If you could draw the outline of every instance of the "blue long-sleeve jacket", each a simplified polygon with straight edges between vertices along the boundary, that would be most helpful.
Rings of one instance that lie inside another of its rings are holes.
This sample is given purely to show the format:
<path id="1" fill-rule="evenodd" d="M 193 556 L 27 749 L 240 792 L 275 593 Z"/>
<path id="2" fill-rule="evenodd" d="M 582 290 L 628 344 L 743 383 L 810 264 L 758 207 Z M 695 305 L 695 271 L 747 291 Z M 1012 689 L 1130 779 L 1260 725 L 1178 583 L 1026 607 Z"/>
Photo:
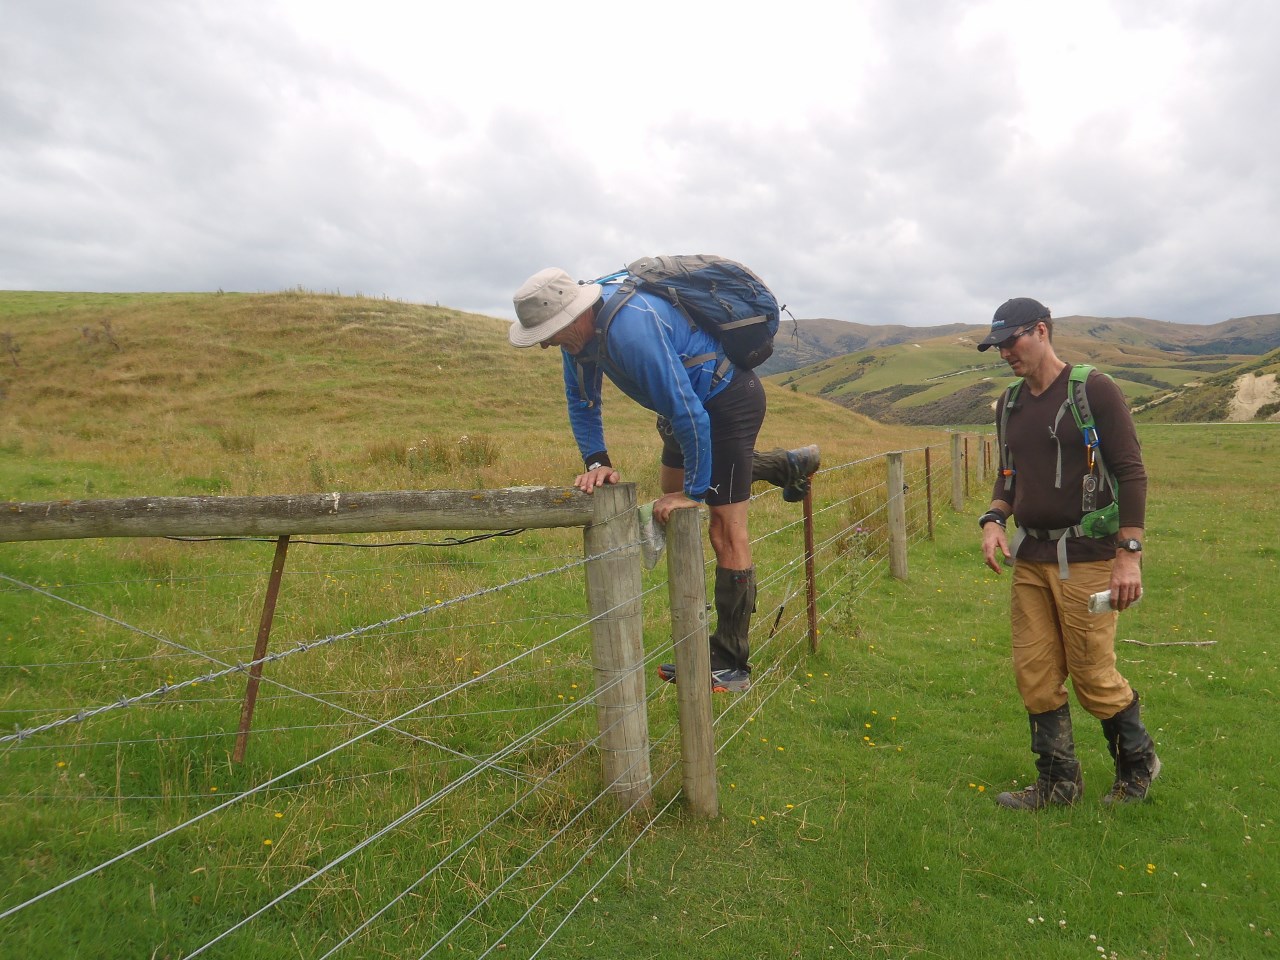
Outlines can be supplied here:
<path id="1" fill-rule="evenodd" d="M 704 404 L 729 385 L 733 369 L 713 385 L 714 373 L 725 356 L 713 336 L 691 325 L 680 311 L 659 297 L 636 292 L 617 312 L 608 327 L 606 345 L 600 335 L 576 357 L 562 350 L 564 380 L 569 419 L 584 463 L 609 462 L 601 412 L 601 387 L 604 374 L 624 393 L 641 405 L 669 419 L 685 460 L 684 493 L 694 500 L 703 500 L 710 484 L 711 466 L 710 422 Z M 689 369 L 683 365 L 687 359 L 712 354 L 706 361 Z M 603 295 L 606 301 L 617 292 L 617 285 L 605 285 Z"/>

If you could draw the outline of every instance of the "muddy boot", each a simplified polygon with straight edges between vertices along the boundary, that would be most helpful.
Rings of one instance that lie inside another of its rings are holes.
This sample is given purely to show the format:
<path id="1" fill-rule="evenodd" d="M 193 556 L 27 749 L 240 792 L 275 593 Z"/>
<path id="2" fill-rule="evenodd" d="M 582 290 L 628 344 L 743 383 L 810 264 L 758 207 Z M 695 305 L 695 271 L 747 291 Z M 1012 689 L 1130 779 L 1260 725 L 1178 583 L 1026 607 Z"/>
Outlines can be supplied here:
<path id="1" fill-rule="evenodd" d="M 749 630 L 751 617 L 755 609 L 756 591 L 754 568 L 743 570 L 732 570 L 716 567 L 714 601 L 717 617 L 717 625 L 710 638 L 710 660 L 713 673 L 729 669 L 740 670 L 749 674 Z"/>
<path id="2" fill-rule="evenodd" d="M 1035 783 L 1017 792 L 1003 792 L 997 796 L 996 802 L 1006 808 L 1024 810 L 1037 810 L 1049 805 L 1072 805 L 1083 792 L 1083 781 L 1080 766 L 1075 755 L 1069 706 L 1065 704 L 1054 711 L 1029 715 L 1031 734 L 1031 749 L 1037 756 L 1038 779 Z"/>
<path id="3" fill-rule="evenodd" d="M 782 488 L 782 498 L 788 502 L 801 502 L 809 490 L 810 476 L 820 468 L 820 456 L 818 445 L 809 445 L 792 450 L 775 449 L 763 453 L 757 452 L 753 453 L 752 481 L 766 481 Z"/>
<path id="4" fill-rule="evenodd" d="M 754 568 L 735 570 L 717 567 L 714 591 L 714 603 L 717 615 L 716 629 L 710 636 L 710 662 L 713 692 L 743 692 L 750 689 L 749 634 L 751 616 L 755 609 L 756 591 Z M 666 682 L 677 682 L 675 664 L 661 664 L 658 669 L 658 677 Z"/>
<path id="5" fill-rule="evenodd" d="M 1110 791 L 1101 799 L 1104 805 L 1144 801 L 1151 785 L 1160 773 L 1161 763 L 1155 751 L 1155 745 L 1140 719 L 1139 697 L 1136 690 L 1131 704 L 1115 716 L 1101 721 L 1108 748 L 1115 762 L 1115 781 Z"/>

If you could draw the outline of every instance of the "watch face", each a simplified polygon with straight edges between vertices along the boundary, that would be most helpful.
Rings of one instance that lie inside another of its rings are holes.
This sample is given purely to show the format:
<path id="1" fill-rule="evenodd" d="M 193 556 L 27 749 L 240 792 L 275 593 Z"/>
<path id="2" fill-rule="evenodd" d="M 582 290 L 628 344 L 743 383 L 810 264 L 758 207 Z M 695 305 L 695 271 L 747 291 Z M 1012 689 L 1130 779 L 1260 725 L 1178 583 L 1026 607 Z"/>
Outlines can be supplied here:
<path id="1" fill-rule="evenodd" d="M 1126 540 L 1122 540 L 1120 545 L 1122 548 L 1131 552 L 1139 552 L 1142 550 L 1142 546 L 1141 542 L 1135 539 L 1130 539 Z"/>

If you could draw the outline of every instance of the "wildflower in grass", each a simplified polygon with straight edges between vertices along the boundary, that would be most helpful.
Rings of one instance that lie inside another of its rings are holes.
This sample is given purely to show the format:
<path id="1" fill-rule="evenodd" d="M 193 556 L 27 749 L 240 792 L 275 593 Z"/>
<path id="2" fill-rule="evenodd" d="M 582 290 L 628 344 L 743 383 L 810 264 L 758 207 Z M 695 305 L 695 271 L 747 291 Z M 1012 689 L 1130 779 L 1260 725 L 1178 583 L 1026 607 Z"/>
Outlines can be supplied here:
<path id="1" fill-rule="evenodd" d="M 57 768 L 61 769 L 66 767 L 66 762 L 59 760 L 56 764 Z"/>
<path id="2" fill-rule="evenodd" d="M 272 845 L 272 840 L 268 838 L 269 839 L 264 839 L 263 844 L 264 846 L 268 846 L 268 847 Z"/>
<path id="3" fill-rule="evenodd" d="M 1156 870 L 1156 866 L 1152 863 L 1147 863 L 1147 871 L 1148 875 L 1154 874 Z"/>
<path id="4" fill-rule="evenodd" d="M 284 814 L 281 812 L 276 812 L 275 811 L 274 816 L 276 819 L 280 819 L 284 817 Z"/>
<path id="5" fill-rule="evenodd" d="M 782 752 L 786 749 L 782 746 L 778 746 L 777 748 L 776 746 L 777 751 Z"/>
<path id="6" fill-rule="evenodd" d="M 217 786 L 213 786 L 209 789 L 211 793 L 215 793 L 217 792 L 219 788 Z"/>

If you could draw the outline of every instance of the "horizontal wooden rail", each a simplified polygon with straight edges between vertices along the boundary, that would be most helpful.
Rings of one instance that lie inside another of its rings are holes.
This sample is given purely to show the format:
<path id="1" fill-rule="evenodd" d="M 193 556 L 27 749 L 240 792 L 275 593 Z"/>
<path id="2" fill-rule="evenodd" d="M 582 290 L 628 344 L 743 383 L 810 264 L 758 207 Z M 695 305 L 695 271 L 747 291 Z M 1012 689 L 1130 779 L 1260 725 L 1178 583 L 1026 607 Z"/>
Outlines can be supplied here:
<path id="1" fill-rule="evenodd" d="M 491 530 L 583 526 L 593 521 L 592 497 L 570 487 L 519 487 L 497 490 L 391 491 L 245 497 L 144 497 L 131 499 L 0 503 L 0 542 L 117 537 L 220 536 L 267 536 L 362 533 L 420 530 Z"/>

